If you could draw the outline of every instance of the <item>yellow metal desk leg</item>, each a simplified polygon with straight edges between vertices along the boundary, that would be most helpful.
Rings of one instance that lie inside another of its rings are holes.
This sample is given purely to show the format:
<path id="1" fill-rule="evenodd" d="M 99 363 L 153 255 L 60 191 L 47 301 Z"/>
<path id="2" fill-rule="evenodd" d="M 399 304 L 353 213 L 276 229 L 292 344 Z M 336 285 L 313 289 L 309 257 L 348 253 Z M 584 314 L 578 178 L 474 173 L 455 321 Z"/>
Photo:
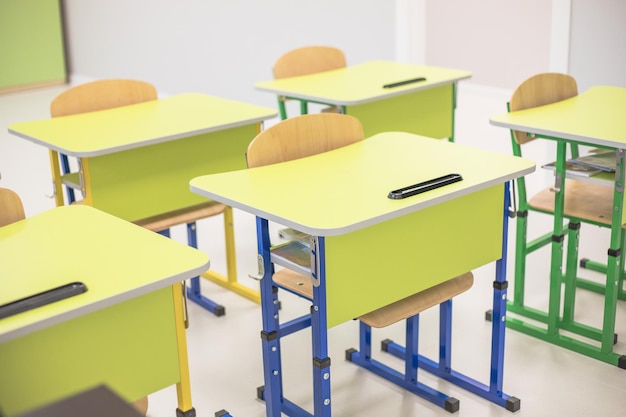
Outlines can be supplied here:
<path id="1" fill-rule="evenodd" d="M 83 204 L 93 206 L 93 196 L 91 182 L 91 176 L 89 166 L 89 158 L 79 158 L 78 162 L 79 164 L 79 171 L 81 186 L 81 192 L 83 195 Z"/>
<path id="2" fill-rule="evenodd" d="M 261 304 L 260 292 L 238 282 L 237 277 L 235 246 L 233 212 L 232 207 L 227 206 L 223 213 L 224 219 L 224 227 L 225 239 L 227 276 L 224 276 L 210 269 L 200 276 L 233 292 L 258 304 Z M 278 97 L 279 105 L 281 108 L 281 114 L 286 118 L 286 112 L 284 106 L 285 97 Z M 262 123 L 256 123 L 256 135 L 262 131 Z"/>
<path id="3" fill-rule="evenodd" d="M 227 281 L 232 284 L 237 282 L 237 277 L 236 262 L 235 251 L 234 228 L 234 222 L 233 211 L 231 207 L 227 207 L 224 211 L 223 215 L 224 217 L 224 225 L 226 249 L 227 271 Z"/>
<path id="4" fill-rule="evenodd" d="M 61 176 L 60 169 L 59 156 L 57 151 L 50 150 L 49 153 L 51 171 L 53 182 L 53 192 L 56 206 L 60 206 L 64 205 L 64 202 L 62 190 Z"/>
<path id="5" fill-rule="evenodd" d="M 175 321 L 178 350 L 178 357 L 180 377 L 180 381 L 176 384 L 178 404 L 177 415 L 180 417 L 195 416 L 195 411 L 192 406 L 189 368 L 185 324 L 185 316 L 183 304 L 183 292 L 181 284 L 177 283 L 172 286 L 175 317 Z"/>
<path id="6" fill-rule="evenodd" d="M 260 304 L 260 292 L 252 289 L 242 284 L 237 281 L 237 275 L 235 249 L 234 226 L 233 211 L 231 207 L 226 207 L 223 214 L 224 218 L 224 225 L 226 252 L 227 272 L 226 277 L 214 271 L 210 270 L 201 275 L 207 279 L 244 297 L 250 300 Z"/>

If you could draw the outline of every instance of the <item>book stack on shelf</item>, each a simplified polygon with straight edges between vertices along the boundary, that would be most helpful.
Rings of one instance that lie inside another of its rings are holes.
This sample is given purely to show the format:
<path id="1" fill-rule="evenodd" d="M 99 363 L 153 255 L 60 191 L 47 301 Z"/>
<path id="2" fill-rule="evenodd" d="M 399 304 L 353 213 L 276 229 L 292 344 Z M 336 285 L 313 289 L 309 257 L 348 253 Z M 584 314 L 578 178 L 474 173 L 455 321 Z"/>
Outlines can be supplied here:
<path id="1" fill-rule="evenodd" d="M 271 260 L 276 264 L 294 271 L 306 276 L 310 276 L 311 254 L 310 240 L 311 236 L 291 228 L 287 228 L 279 230 L 279 237 L 288 241 L 271 247 Z"/>
<path id="2" fill-rule="evenodd" d="M 570 159 L 566 161 L 566 174 L 576 176 L 589 177 L 602 172 L 615 172 L 616 164 L 616 156 L 615 151 L 601 151 L 591 153 L 588 155 Z M 555 170 L 556 162 L 548 163 L 541 167 L 550 170 Z"/>

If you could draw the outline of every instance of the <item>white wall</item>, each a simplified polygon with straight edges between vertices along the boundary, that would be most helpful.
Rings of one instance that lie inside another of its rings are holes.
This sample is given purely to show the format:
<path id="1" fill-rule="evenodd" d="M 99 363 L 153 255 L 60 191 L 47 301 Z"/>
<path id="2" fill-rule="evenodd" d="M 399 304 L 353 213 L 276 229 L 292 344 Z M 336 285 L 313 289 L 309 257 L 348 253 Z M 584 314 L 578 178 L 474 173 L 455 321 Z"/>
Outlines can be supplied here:
<path id="1" fill-rule="evenodd" d="M 174 93 L 196 91 L 267 105 L 274 105 L 273 97 L 253 90 L 253 82 L 271 78 L 271 65 L 276 58 L 289 49 L 308 44 L 327 44 L 344 48 L 350 65 L 372 59 L 392 59 L 471 70 L 474 77 L 465 83 L 512 89 L 526 77 L 538 72 L 556 70 L 570 73 L 578 79 L 581 90 L 598 83 L 626 86 L 626 26 L 622 23 L 626 15 L 626 0 L 368 0 L 264 0 L 184 0 L 64 0 L 70 73 L 79 78 L 130 77 L 151 81 L 161 92 Z"/>
<path id="2" fill-rule="evenodd" d="M 579 91 L 583 91 L 591 86 L 600 84 L 626 87 L 626 0 L 572 0 L 572 8 L 570 52 L 570 74 L 577 79 Z"/>
<path id="3" fill-rule="evenodd" d="M 467 69 L 474 73 L 470 83 L 511 89 L 528 75 L 548 69 L 550 57 L 551 2 L 544 0 L 476 0 L 471 2 L 455 0 L 312 0 L 228 0 L 186 0 L 182 3 L 171 0 L 64 0 L 71 74 L 91 78 L 118 77 L 140 78 L 152 82 L 161 92 L 176 93 L 191 90 L 273 106 L 273 98 L 253 90 L 253 82 L 271 78 L 271 65 L 276 58 L 289 49 L 308 44 L 326 44 L 340 47 L 346 52 L 349 64 L 375 59 L 390 59 Z"/>
<path id="4" fill-rule="evenodd" d="M 424 5 L 422 13 L 426 16 L 418 16 L 415 21 L 424 20 L 426 28 L 423 32 L 425 46 L 414 41 L 414 49 L 425 49 L 424 60 L 427 64 L 463 68 L 473 72 L 471 83 L 475 84 L 512 89 L 527 77 L 536 73 L 546 71 L 566 72 L 576 77 L 581 91 L 598 84 L 626 86 L 626 0 L 476 0 L 472 1 L 448 0 L 418 0 Z"/>
<path id="5" fill-rule="evenodd" d="M 282 53 L 299 46 L 314 44 L 333 45 L 344 50 L 349 64 L 375 59 L 395 59 L 395 3 L 388 0 L 317 0 L 313 1 L 291 0 L 222 0 L 65 0 L 66 25 L 68 38 L 70 71 L 74 76 L 94 78 L 124 77 L 141 79 L 153 83 L 159 91 L 172 94 L 193 91 L 275 107 L 275 98 L 266 93 L 255 91 L 253 87 L 254 82 L 272 78 L 271 68 L 273 63 Z"/>
<path id="6" fill-rule="evenodd" d="M 552 9 L 551 1 L 542 0 L 478 0 L 470 1 L 448 0 L 426 0 L 426 63 L 430 65 L 458 68 L 471 71 L 473 75 L 471 80 L 473 84 L 512 89 L 526 78 L 538 72 L 543 72 L 549 70 Z"/>

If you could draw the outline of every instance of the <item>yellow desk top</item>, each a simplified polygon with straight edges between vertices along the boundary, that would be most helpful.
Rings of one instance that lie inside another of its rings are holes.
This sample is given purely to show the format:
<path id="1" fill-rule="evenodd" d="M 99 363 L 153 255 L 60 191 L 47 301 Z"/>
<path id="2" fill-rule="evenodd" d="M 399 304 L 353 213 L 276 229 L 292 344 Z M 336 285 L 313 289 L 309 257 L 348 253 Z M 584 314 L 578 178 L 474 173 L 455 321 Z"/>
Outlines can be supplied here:
<path id="1" fill-rule="evenodd" d="M 255 123 L 275 117 L 278 113 L 273 109 L 196 93 L 189 93 L 127 106 L 94 112 L 41 120 L 15 123 L 9 126 L 9 132 L 62 153 L 77 157 L 93 157 L 125 150 Z"/>
<path id="2" fill-rule="evenodd" d="M 591 145 L 626 149 L 626 88 L 606 86 L 598 86 L 591 88 L 575 97 L 547 105 L 519 111 L 496 115 L 490 118 L 490 123 L 494 125 L 536 134 L 543 137 L 567 139 Z"/>
<path id="3" fill-rule="evenodd" d="M 286 96 L 338 105 L 356 105 L 448 84 L 471 77 L 471 73 L 466 71 L 385 61 L 372 61 L 349 67 L 308 75 L 255 83 L 255 87 L 260 90 Z M 424 76 L 427 80 L 392 88 L 382 88 L 386 84 L 392 83 Z"/>
<path id="4" fill-rule="evenodd" d="M 82 281 L 89 288 L 85 293 L 0 320 L 0 343 L 153 291 L 198 275 L 209 268 L 208 256 L 202 252 L 170 239 L 87 206 L 62 206 L 0 228 L 0 305 L 49 289 L 75 281 Z"/>
<path id="5" fill-rule="evenodd" d="M 390 132 L 376 135 L 361 142 L 318 155 L 273 165 L 194 178 L 190 183 L 191 191 L 314 236 L 332 236 L 347 233 L 499 184 L 534 171 L 536 165 L 530 160 L 400 132 Z M 462 174 L 463 181 L 401 200 L 392 200 L 387 197 L 389 191 L 451 173 Z"/>

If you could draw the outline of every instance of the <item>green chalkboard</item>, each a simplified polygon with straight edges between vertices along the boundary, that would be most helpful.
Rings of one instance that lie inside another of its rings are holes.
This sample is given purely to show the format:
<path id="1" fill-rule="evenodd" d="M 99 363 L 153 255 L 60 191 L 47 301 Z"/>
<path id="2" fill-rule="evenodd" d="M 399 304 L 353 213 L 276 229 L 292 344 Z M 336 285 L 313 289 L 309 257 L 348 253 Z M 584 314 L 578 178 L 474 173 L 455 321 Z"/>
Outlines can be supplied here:
<path id="1" fill-rule="evenodd" d="M 0 93 L 38 86 L 63 83 L 66 79 L 66 70 L 62 18 L 59 0 L 0 0 Z"/>

